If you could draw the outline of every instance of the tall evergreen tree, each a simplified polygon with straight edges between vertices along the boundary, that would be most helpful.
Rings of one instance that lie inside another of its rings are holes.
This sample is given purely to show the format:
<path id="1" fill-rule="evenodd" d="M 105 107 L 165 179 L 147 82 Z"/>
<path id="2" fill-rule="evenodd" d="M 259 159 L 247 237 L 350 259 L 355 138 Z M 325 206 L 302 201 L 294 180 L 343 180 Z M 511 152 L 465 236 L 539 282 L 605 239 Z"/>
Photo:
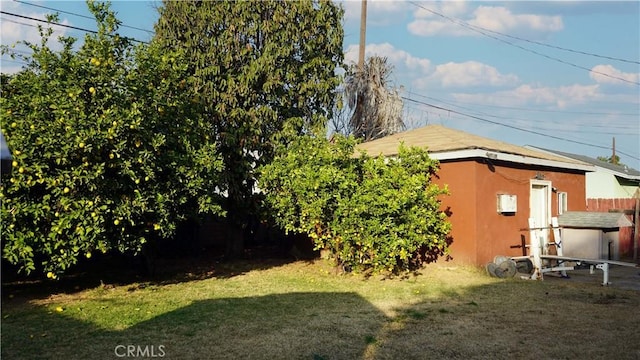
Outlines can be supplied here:
<path id="1" fill-rule="evenodd" d="M 254 212 L 255 168 L 272 160 L 276 145 L 286 143 L 296 135 L 312 132 L 324 133 L 335 99 L 334 92 L 340 81 L 334 70 L 342 61 L 342 9 L 329 1 L 164 1 L 159 9 L 160 17 L 155 27 L 155 41 L 169 51 L 180 49 L 189 55 L 188 66 L 193 80 L 184 87 L 191 92 L 193 104 L 211 125 L 211 140 L 215 142 L 224 161 L 223 180 L 219 190 L 226 196 L 227 217 L 231 230 L 246 223 L 247 216 Z M 228 235 L 227 256 L 238 256 L 243 249 L 243 241 L 237 230 Z"/>

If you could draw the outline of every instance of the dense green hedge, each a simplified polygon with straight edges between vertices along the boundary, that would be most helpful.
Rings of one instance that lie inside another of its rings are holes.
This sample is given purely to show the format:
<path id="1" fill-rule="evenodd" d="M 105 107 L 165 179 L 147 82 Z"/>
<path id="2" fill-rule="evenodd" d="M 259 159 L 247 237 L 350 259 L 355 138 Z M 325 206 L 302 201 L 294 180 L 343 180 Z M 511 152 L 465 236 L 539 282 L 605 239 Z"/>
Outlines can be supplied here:
<path id="1" fill-rule="evenodd" d="M 113 250 L 135 253 L 154 238 L 171 236 L 180 221 L 199 212 L 221 213 L 212 192 L 216 188 L 221 163 L 206 126 L 198 121 L 197 108 L 178 87 L 190 81 L 178 55 L 167 55 L 151 46 L 134 47 L 128 40 L 117 35 L 118 22 L 105 4 L 89 2 L 89 7 L 98 20 L 98 34 L 87 36 L 79 50 L 74 50 L 74 38 L 61 38 L 62 50 L 54 51 L 46 44 L 51 31 L 42 30 L 43 39 L 40 44 L 30 44 L 33 54 L 22 58 L 30 65 L 20 72 L 4 79 L 0 107 L 2 129 L 14 157 L 12 178 L 0 187 L 2 245 L 3 257 L 26 273 L 38 268 L 54 279 L 82 257 L 91 257 L 92 253 Z"/>
<path id="2" fill-rule="evenodd" d="M 287 231 L 306 234 L 314 240 L 316 248 L 329 250 L 339 265 L 348 270 L 398 273 L 418 268 L 426 261 L 431 261 L 447 253 L 450 224 L 445 213 L 441 211 L 439 197 L 448 191 L 430 182 L 438 167 L 437 161 L 430 159 L 426 151 L 421 149 L 400 147 L 398 156 L 394 158 L 370 157 L 366 155 L 354 156 L 355 140 L 336 135 L 331 142 L 321 138 L 305 136 L 283 148 L 272 164 L 261 168 L 260 188 L 265 192 L 266 202 L 272 210 L 276 222 Z"/>

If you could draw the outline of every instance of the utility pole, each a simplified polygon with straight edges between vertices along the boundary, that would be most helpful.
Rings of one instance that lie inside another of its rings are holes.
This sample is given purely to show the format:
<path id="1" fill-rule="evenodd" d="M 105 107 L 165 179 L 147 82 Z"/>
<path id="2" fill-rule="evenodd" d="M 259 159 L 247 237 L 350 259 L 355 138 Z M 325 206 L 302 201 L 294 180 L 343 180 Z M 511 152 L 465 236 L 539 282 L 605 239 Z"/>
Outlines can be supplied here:
<path id="1" fill-rule="evenodd" d="M 619 164 L 618 163 L 616 156 L 615 139 L 615 137 L 613 137 L 612 150 L 612 154 L 611 163 L 615 164 Z"/>
<path id="2" fill-rule="evenodd" d="M 358 71 L 363 71 L 364 67 L 365 52 L 366 34 L 366 20 L 367 4 L 367 0 L 362 0 L 361 11 L 361 18 L 360 35 L 359 54 L 358 67 Z"/>

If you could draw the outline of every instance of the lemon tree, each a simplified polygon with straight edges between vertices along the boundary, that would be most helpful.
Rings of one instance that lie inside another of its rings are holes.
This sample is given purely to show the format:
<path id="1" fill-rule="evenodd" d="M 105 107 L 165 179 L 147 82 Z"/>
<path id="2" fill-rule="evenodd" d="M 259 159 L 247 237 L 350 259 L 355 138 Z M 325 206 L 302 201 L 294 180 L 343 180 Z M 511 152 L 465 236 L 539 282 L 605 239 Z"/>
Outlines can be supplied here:
<path id="1" fill-rule="evenodd" d="M 431 181 L 438 168 L 438 162 L 430 158 L 424 149 L 400 147 L 397 157 L 390 159 L 380 157 L 354 156 L 355 139 L 336 135 L 331 142 L 321 137 L 304 136 L 282 148 L 272 163 L 261 168 L 260 187 L 265 193 L 266 203 L 271 207 L 275 222 L 290 232 L 306 234 L 314 241 L 316 248 L 329 250 L 338 264 L 348 270 L 398 273 L 416 269 L 426 262 L 433 261 L 448 253 L 450 225 L 445 212 L 441 210 L 439 197 L 448 194 L 447 188 L 441 188 Z"/>
<path id="2" fill-rule="evenodd" d="M 222 163 L 213 144 L 210 126 L 200 120 L 198 107 L 188 93 L 181 90 L 191 82 L 179 52 L 166 53 L 153 46 L 134 46 L 130 40 L 117 34 L 119 22 L 107 4 L 88 2 L 89 8 L 96 17 L 99 33 L 86 36 L 82 45 L 76 50 L 74 37 L 59 38 L 62 49 L 54 52 L 48 45 L 51 29 L 41 28 L 42 42 L 29 45 L 32 55 L 14 54 L 29 64 L 21 72 L 4 78 L 0 108 L 2 129 L 14 157 L 12 178 L 0 188 L 3 257 L 25 272 L 41 270 L 50 278 L 56 278 L 81 258 L 111 251 L 138 253 L 145 245 L 157 239 L 170 237 L 180 221 L 203 213 L 222 214 L 215 191 Z"/>

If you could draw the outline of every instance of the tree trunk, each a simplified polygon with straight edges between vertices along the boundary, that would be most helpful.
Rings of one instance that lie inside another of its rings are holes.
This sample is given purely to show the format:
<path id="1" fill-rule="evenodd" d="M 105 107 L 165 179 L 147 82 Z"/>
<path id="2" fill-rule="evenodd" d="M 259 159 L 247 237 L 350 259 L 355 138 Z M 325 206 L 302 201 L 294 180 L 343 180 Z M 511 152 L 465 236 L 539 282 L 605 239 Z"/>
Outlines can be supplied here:
<path id="1" fill-rule="evenodd" d="M 225 258 L 230 259 L 237 259 L 242 257 L 244 253 L 244 239 L 242 230 L 240 226 L 231 219 L 227 219 L 226 235 L 225 248 Z"/>
<path id="2" fill-rule="evenodd" d="M 242 217 L 239 208 L 238 196 L 240 196 L 239 191 L 232 186 L 229 186 L 228 192 L 226 226 L 225 251 L 225 258 L 230 259 L 237 259 L 242 257 L 244 253 L 244 238 L 242 228 L 242 224 L 240 220 Z"/>

